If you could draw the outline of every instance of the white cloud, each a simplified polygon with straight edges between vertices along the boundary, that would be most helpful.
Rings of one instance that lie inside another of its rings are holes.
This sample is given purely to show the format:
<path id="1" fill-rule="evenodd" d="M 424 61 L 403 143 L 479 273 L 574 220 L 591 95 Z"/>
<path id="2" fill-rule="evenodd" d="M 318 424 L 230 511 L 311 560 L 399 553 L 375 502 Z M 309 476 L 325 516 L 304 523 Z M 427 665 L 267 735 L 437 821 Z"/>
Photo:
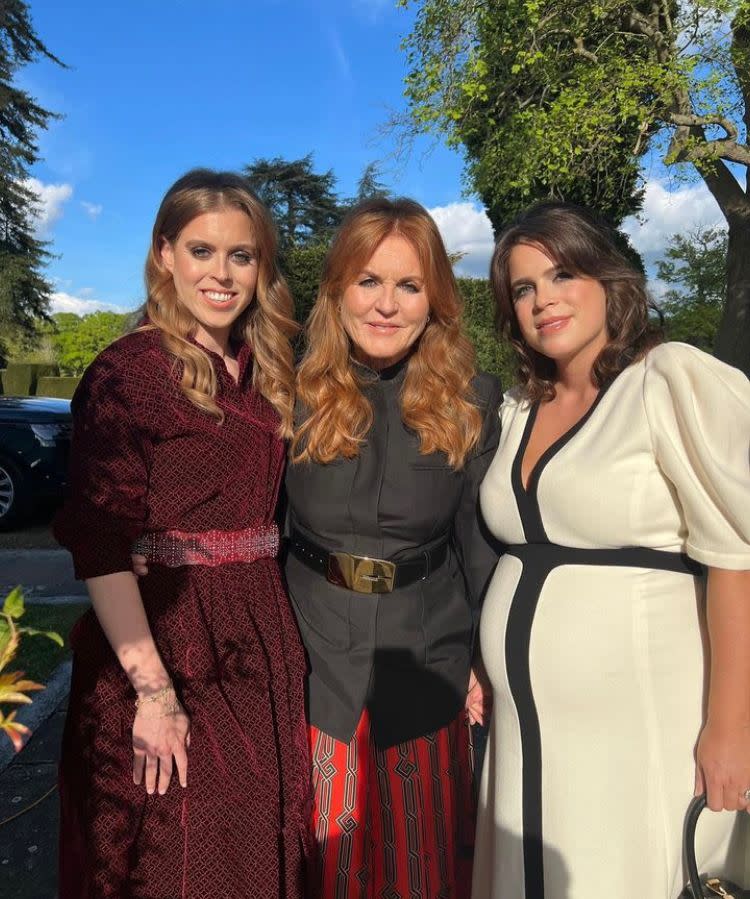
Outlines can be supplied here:
<path id="1" fill-rule="evenodd" d="M 86 201 L 81 201 L 81 205 L 91 220 L 95 221 L 103 210 L 103 206 L 100 204 L 96 204 Z"/>
<path id="2" fill-rule="evenodd" d="M 332 53 L 338 69 L 339 75 L 344 81 L 348 83 L 352 81 L 352 74 L 348 56 L 345 49 L 340 36 L 337 30 L 333 28 L 328 28 L 328 38 Z"/>
<path id="3" fill-rule="evenodd" d="M 637 217 L 630 217 L 622 224 L 624 229 L 650 269 L 661 256 L 673 234 L 684 234 L 697 228 L 726 227 L 726 222 L 718 206 L 703 182 L 674 189 L 665 181 L 652 180 L 646 186 L 642 213 Z M 466 254 L 455 267 L 456 275 L 488 278 L 489 264 L 494 246 L 494 239 L 491 224 L 481 205 L 466 201 L 434 207 L 429 210 L 436 222 L 449 252 L 461 252 Z M 649 284 L 656 295 L 663 292 L 664 287 L 654 280 Z"/>
<path id="4" fill-rule="evenodd" d="M 703 182 L 671 191 L 666 183 L 656 180 L 647 182 L 642 213 L 637 217 L 629 217 L 623 224 L 623 231 L 629 235 L 634 246 L 643 257 L 647 265 L 661 256 L 673 234 L 684 234 L 699 228 L 716 227 L 726 227 L 726 222 L 717 204 Z"/>
<path id="5" fill-rule="evenodd" d="M 51 313 L 68 312 L 81 316 L 96 311 L 107 311 L 119 313 L 131 312 L 131 309 L 90 298 L 91 289 L 86 289 L 80 293 L 86 293 L 88 296 L 75 296 L 65 292 L 55 292 L 51 294 Z"/>
<path id="6" fill-rule="evenodd" d="M 35 232 L 38 237 L 46 238 L 49 234 L 53 225 L 63 215 L 63 205 L 73 196 L 73 187 L 68 184 L 46 184 L 35 178 L 29 178 L 24 181 L 24 186 L 34 192 L 39 198 L 39 209 L 35 219 Z"/>
<path id="7" fill-rule="evenodd" d="M 470 202 L 457 202 L 442 206 L 435 207 L 429 210 L 439 229 L 449 253 L 461 252 L 465 254 L 455 268 L 457 275 L 476 277 L 487 277 L 494 244 L 493 231 L 489 220 L 482 207 Z"/>

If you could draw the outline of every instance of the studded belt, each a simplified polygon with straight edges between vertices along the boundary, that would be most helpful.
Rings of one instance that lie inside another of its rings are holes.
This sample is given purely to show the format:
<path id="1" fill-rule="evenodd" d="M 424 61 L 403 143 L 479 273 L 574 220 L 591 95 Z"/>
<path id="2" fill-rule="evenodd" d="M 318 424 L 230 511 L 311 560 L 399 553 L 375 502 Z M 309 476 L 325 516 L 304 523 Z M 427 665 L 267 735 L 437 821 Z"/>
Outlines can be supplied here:
<path id="1" fill-rule="evenodd" d="M 277 557 L 279 548 L 279 532 L 276 524 L 255 526 L 235 531 L 212 530 L 201 532 L 190 532 L 178 530 L 147 532 L 141 535 L 133 545 L 132 551 L 145 556 L 149 562 L 170 567 L 178 567 L 189 565 L 217 566 L 237 562 L 252 562 L 260 559 Z"/>

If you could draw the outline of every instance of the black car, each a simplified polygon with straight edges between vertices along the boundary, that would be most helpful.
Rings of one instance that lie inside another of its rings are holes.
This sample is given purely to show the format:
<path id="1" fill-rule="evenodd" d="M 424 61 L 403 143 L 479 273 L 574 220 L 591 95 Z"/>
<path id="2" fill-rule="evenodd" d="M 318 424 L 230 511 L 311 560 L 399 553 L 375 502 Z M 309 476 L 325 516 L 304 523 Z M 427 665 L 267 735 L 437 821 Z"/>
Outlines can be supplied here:
<path id="1" fill-rule="evenodd" d="M 62 498 L 67 475 L 67 466 L 72 429 L 72 420 L 69 400 L 48 398 L 0 396 L 0 528 L 9 526 L 34 511 L 40 502 Z"/>

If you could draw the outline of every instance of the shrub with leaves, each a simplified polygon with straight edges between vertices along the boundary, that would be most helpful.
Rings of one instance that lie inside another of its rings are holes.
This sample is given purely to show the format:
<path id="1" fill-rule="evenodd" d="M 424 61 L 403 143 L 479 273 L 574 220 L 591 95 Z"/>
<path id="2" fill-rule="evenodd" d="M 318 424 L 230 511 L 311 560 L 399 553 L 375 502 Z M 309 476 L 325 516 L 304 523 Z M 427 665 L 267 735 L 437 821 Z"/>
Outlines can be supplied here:
<path id="1" fill-rule="evenodd" d="M 5 732 L 17 751 L 21 749 L 25 740 L 30 734 L 29 728 L 16 720 L 16 709 L 6 713 L 3 707 L 9 704 L 14 705 L 30 704 L 32 700 L 28 694 L 36 690 L 44 689 L 43 685 L 30 680 L 25 680 L 23 672 L 6 670 L 16 655 L 22 636 L 44 636 L 63 646 L 62 638 L 56 633 L 23 627 L 18 624 L 25 611 L 23 596 L 20 587 L 16 587 L 5 599 L 0 614 L 0 732 Z"/>

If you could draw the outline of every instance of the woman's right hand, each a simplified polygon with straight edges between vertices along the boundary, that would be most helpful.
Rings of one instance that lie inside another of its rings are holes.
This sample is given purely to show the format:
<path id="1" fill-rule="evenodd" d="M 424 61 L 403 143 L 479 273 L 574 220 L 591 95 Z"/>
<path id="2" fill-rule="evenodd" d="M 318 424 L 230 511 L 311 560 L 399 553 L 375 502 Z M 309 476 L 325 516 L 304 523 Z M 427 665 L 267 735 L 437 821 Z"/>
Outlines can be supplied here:
<path id="1" fill-rule="evenodd" d="M 175 765 L 181 787 L 187 787 L 187 752 L 190 742 L 190 719 L 172 691 L 167 697 L 153 702 L 141 700 L 141 704 L 137 707 L 132 729 L 133 759 L 133 783 L 139 786 L 144 780 L 147 793 L 153 794 L 157 786 L 160 795 L 166 794 Z"/>
<path id="2" fill-rule="evenodd" d="M 148 575 L 149 571 L 147 564 L 147 557 L 142 555 L 133 553 L 131 556 L 131 562 L 133 569 L 133 573 L 138 577 L 140 577 Z"/>

